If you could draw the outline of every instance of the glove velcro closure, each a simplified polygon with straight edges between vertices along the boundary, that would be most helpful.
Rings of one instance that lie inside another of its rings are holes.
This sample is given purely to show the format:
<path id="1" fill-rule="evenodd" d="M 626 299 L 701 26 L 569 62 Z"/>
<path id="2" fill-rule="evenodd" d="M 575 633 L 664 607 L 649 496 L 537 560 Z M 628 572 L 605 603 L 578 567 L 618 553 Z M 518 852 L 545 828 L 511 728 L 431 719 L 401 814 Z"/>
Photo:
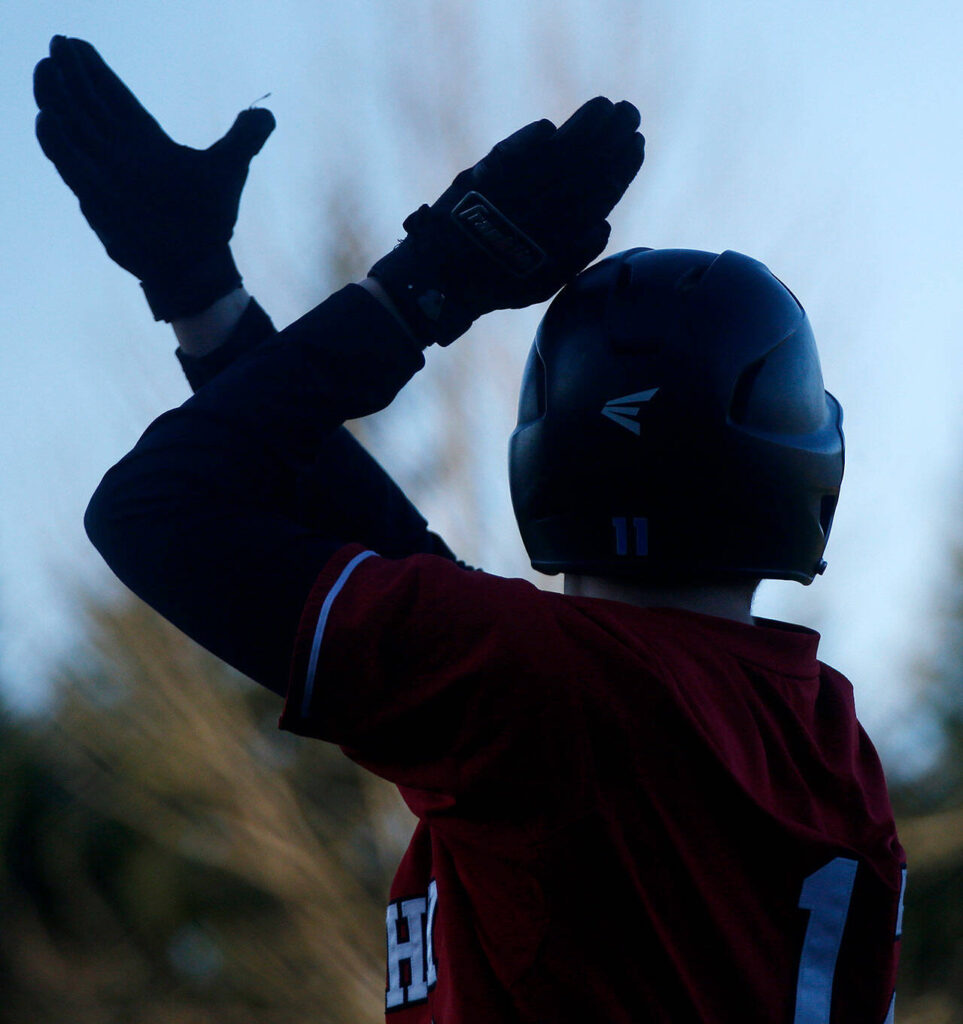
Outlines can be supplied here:
<path id="1" fill-rule="evenodd" d="M 199 314 L 241 285 L 242 279 L 236 267 L 229 246 L 205 254 L 187 267 L 140 282 L 155 320 L 171 321 Z"/>

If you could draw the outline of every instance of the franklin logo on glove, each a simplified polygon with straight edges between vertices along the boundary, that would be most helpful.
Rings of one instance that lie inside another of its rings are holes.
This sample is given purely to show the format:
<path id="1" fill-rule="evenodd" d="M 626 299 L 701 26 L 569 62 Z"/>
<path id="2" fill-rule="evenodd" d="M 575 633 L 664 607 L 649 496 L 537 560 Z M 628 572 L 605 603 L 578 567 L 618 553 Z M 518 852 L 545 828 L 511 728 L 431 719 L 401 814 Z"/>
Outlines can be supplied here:
<path id="1" fill-rule="evenodd" d="M 453 208 L 452 215 L 456 223 L 491 256 L 512 273 L 522 277 L 534 272 L 544 263 L 546 256 L 542 249 L 504 216 L 486 199 L 477 192 L 470 192 Z"/>

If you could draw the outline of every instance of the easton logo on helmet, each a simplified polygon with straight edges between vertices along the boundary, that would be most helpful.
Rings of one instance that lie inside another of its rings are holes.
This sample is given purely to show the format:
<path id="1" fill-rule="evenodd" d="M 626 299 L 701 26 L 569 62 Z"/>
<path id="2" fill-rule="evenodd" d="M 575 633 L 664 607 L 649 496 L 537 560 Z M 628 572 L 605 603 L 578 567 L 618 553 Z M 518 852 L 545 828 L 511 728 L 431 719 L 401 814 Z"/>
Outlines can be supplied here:
<path id="1" fill-rule="evenodd" d="M 641 428 L 637 418 L 642 404 L 649 401 L 660 389 L 657 387 L 608 401 L 601 411 L 603 415 L 637 435 L 641 434 Z"/>

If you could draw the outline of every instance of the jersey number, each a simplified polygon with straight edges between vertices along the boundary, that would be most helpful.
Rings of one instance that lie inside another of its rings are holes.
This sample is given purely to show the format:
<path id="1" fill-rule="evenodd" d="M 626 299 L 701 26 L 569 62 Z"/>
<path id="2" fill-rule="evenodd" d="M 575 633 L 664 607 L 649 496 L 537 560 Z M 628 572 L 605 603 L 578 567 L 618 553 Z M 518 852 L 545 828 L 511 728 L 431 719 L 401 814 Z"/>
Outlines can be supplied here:
<path id="1" fill-rule="evenodd" d="M 805 879 L 798 906 L 810 912 L 800 962 L 797 986 L 794 1024 L 829 1024 L 835 967 L 841 944 L 858 865 L 857 861 L 849 858 L 837 857 Z"/>
<path id="2" fill-rule="evenodd" d="M 628 517 L 614 517 L 612 521 L 615 537 L 615 553 L 619 556 L 629 556 L 631 546 L 633 555 L 641 556 L 648 555 L 648 519 L 641 517 L 634 517 L 631 521 L 631 545 L 629 521 Z"/>

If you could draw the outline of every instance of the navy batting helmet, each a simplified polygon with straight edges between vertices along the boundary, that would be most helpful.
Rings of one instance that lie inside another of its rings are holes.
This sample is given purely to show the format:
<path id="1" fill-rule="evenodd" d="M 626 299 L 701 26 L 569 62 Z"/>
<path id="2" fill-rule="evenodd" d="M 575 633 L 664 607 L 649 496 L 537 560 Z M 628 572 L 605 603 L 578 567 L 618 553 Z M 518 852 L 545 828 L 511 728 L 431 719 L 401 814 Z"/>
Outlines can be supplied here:
<path id="1" fill-rule="evenodd" d="M 567 572 L 648 579 L 783 578 L 808 583 L 826 567 L 822 559 L 837 501 L 844 463 L 841 406 L 824 388 L 817 351 L 807 315 L 794 295 L 760 262 L 732 251 L 717 254 L 691 250 L 639 248 L 616 254 L 587 269 L 556 297 L 539 326 L 523 377 L 517 426 L 510 441 L 510 483 L 515 514 L 533 567 L 545 573 Z"/>

